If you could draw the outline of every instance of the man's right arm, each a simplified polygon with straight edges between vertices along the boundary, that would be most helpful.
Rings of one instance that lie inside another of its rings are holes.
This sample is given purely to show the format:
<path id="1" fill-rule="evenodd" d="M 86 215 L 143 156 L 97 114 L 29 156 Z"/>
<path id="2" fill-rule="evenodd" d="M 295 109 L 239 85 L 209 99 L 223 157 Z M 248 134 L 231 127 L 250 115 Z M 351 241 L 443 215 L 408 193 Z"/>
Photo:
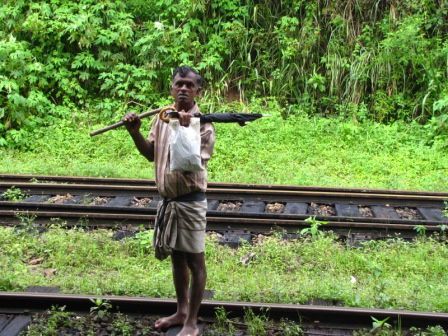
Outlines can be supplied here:
<path id="1" fill-rule="evenodd" d="M 131 136 L 137 148 L 142 155 L 150 161 L 154 161 L 154 143 L 150 143 L 147 139 L 146 140 L 140 132 L 136 133 L 130 133 Z"/>
<path id="2" fill-rule="evenodd" d="M 134 113 L 128 113 L 123 117 L 123 121 L 125 126 L 133 140 L 137 148 L 142 155 L 150 161 L 154 161 L 154 142 L 151 142 L 144 138 L 140 131 L 141 121 L 139 117 Z"/>

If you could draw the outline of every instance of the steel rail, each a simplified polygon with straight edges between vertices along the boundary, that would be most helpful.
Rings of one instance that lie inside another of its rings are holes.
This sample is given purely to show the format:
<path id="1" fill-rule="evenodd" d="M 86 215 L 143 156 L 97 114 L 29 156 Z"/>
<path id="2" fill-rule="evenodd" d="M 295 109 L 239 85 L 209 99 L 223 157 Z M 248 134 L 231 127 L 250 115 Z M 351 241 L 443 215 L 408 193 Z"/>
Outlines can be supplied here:
<path id="1" fill-rule="evenodd" d="M 37 224 L 47 225 L 53 223 L 57 224 L 62 222 L 64 226 L 68 227 L 81 226 L 93 228 L 118 228 L 127 227 L 130 225 L 143 226 L 147 228 L 153 228 L 155 216 L 140 214 L 88 213 L 58 212 L 44 212 L 34 211 L 30 212 L 4 211 L 0 210 L 0 225 L 7 225 L 19 224 L 21 220 L 18 218 L 18 214 L 29 216 L 38 216 L 33 221 Z M 249 234 L 254 233 L 269 233 L 280 230 L 290 233 L 297 233 L 301 228 L 309 227 L 309 223 L 304 220 L 296 220 L 278 219 L 274 220 L 268 219 L 212 217 L 207 216 L 207 231 L 212 231 L 224 233 L 234 231 L 238 234 L 245 233 Z M 376 238 L 384 238 L 394 236 L 408 239 L 416 236 L 415 225 L 378 223 L 346 222 L 328 222 L 328 224 L 321 227 L 320 229 L 325 231 L 330 230 L 342 237 L 347 237 L 360 234 L 366 235 L 362 240 Z M 428 233 L 441 231 L 439 225 L 429 225 L 424 227 Z"/>
<path id="2" fill-rule="evenodd" d="M 154 219 L 156 212 L 156 204 L 150 208 L 116 207 L 70 204 L 53 204 L 4 201 L 0 203 L 0 214 L 9 215 L 16 213 L 40 214 L 42 215 L 47 214 L 51 215 L 56 214 L 69 214 L 78 218 L 87 217 L 92 217 L 92 218 L 104 216 L 112 218 L 122 219 L 133 218 L 146 220 L 150 220 Z M 218 220 L 239 222 L 242 224 L 247 221 L 262 222 L 269 223 L 274 226 L 279 223 L 301 223 L 310 226 L 304 221 L 310 216 L 306 214 L 247 213 L 235 212 L 225 212 L 213 210 L 207 210 L 207 219 L 215 218 Z M 333 223 L 347 223 L 347 225 L 370 225 L 385 228 L 387 227 L 392 228 L 410 227 L 421 224 L 425 224 L 427 228 L 436 227 L 442 223 L 441 221 L 425 220 L 410 220 L 368 217 L 326 216 L 316 216 L 315 218 L 322 221 L 329 220 L 328 224 L 333 225 Z"/>
<path id="3" fill-rule="evenodd" d="M 370 204 L 387 201 L 388 204 L 400 204 L 407 200 L 408 205 L 429 205 L 434 204 L 442 208 L 444 201 L 448 200 L 448 194 L 444 195 L 415 195 L 374 193 L 326 191 L 292 190 L 258 189 L 224 188 L 208 188 L 207 193 L 209 198 L 214 199 L 218 198 L 223 199 L 238 199 L 252 196 L 253 199 L 277 200 L 298 200 L 321 201 L 331 202 L 337 200 L 344 200 L 347 202 L 356 202 Z M 140 197 L 153 197 L 157 195 L 157 188 L 154 186 L 132 186 L 110 185 L 72 184 L 18 183 L 6 183 L 0 182 L 0 191 L 5 191 L 12 187 L 20 188 L 24 192 L 34 194 L 86 193 L 104 196 L 129 195 Z"/>
<path id="4" fill-rule="evenodd" d="M 213 318 L 217 308 L 222 307 L 228 312 L 230 317 L 243 317 L 246 309 L 251 309 L 256 313 L 263 313 L 274 319 L 287 318 L 291 320 L 312 323 L 336 323 L 340 325 L 350 325 L 357 324 L 369 328 L 372 322 L 372 317 L 381 320 L 389 318 L 388 323 L 406 327 L 425 327 L 435 325 L 439 325 L 444 328 L 448 328 L 448 313 L 416 312 L 404 310 L 390 310 L 309 305 L 241 302 L 213 301 L 204 300 L 200 309 L 200 315 L 204 317 Z M 1 309 L 23 311 L 44 310 L 49 309 L 53 306 L 66 306 L 66 310 L 88 312 L 94 305 L 92 299 L 100 298 L 108 302 L 123 313 L 141 313 L 158 315 L 163 314 L 172 314 L 176 309 L 176 301 L 172 299 L 167 299 L 136 297 L 81 295 L 43 293 L 0 292 Z"/>
<path id="5" fill-rule="evenodd" d="M 380 194 L 391 195 L 395 194 L 400 195 L 416 195 L 441 197 L 448 200 L 448 192 L 431 192 L 423 191 L 401 190 L 374 189 L 358 188 L 343 188 L 327 187 L 305 186 L 281 185 L 250 184 L 232 183 L 225 183 L 209 182 L 209 189 L 219 188 L 224 189 L 241 189 L 266 190 L 299 191 L 333 192 L 342 193 Z M 63 183 L 86 184 L 104 185 L 135 186 L 143 186 L 141 187 L 155 186 L 154 180 L 144 179 L 107 178 L 91 177 L 83 177 L 44 175 L 20 174 L 0 174 L 0 182 L 15 185 L 14 183 L 24 183 L 32 181 L 38 182 L 38 181 L 50 183 L 54 182 Z"/>
<path id="6" fill-rule="evenodd" d="M 253 232 L 269 232 L 278 227 L 292 233 L 310 225 L 305 220 L 312 215 L 311 203 L 333 207 L 333 212 L 316 216 L 316 220 L 329 222 L 321 229 L 334 230 L 343 235 L 343 231 L 354 233 L 361 233 L 379 230 L 387 234 L 398 234 L 405 231 L 408 236 L 416 235 L 415 226 L 424 225 L 427 232 L 442 231 L 441 224 L 448 224 L 448 218 L 443 217 L 443 201 L 448 198 L 448 194 L 440 193 L 436 195 L 384 193 L 372 190 L 366 193 L 361 190 L 355 192 L 325 191 L 293 189 L 274 189 L 267 185 L 264 190 L 259 186 L 254 189 L 244 186 L 240 188 L 233 188 L 227 187 L 210 187 L 207 192 L 209 203 L 208 215 L 209 230 L 219 231 L 242 230 Z M 9 181 L 0 183 L 0 193 L 13 186 L 33 196 L 20 203 L 0 200 L 0 223 L 8 225 L 18 222 L 17 214 L 38 216 L 37 222 L 51 218 L 61 218 L 67 221 L 67 226 L 78 225 L 80 221 L 88 225 L 107 227 L 115 227 L 128 224 L 150 226 L 154 219 L 157 203 L 160 198 L 154 185 L 93 184 L 89 183 L 50 183 Z M 66 203 L 52 204 L 46 201 L 54 195 L 63 196 L 69 194 L 76 198 Z M 241 202 L 241 209 L 235 212 L 222 210 L 219 205 L 223 202 Z M 109 202 L 104 205 L 86 205 L 93 196 L 110 197 Z M 143 208 L 131 207 L 134 197 L 141 198 L 150 198 L 150 203 Z M 408 220 L 395 211 L 403 211 L 404 206 L 411 208 L 419 215 Z M 284 213 L 268 212 L 268 205 L 274 203 L 284 204 Z M 359 211 L 360 207 L 370 207 L 370 216 L 365 216 Z M 11 180 L 18 176 L 7 175 Z M 102 179 L 93 179 L 103 181 L 109 181 Z"/>

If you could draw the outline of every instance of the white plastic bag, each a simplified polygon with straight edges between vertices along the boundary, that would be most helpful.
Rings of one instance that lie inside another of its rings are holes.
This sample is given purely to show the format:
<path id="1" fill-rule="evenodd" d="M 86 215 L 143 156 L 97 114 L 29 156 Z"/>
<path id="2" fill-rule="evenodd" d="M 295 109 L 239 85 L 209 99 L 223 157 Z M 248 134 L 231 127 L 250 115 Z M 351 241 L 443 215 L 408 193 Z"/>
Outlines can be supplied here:
<path id="1" fill-rule="evenodd" d="M 169 127 L 171 128 L 170 147 L 170 171 L 199 171 L 203 169 L 201 159 L 200 151 L 201 147 L 200 126 L 200 118 L 191 118 L 189 127 L 180 126 L 178 119 L 171 118 L 169 122 Z"/>

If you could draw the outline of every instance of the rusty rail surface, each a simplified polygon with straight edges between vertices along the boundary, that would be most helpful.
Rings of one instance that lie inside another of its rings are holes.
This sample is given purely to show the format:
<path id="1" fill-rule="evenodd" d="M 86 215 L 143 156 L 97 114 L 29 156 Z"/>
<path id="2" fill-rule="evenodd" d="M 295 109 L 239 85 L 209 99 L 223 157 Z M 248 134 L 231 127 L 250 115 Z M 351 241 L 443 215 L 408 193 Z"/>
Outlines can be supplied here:
<path id="1" fill-rule="evenodd" d="M 372 317 L 381 320 L 389 317 L 388 324 L 404 327 L 425 327 L 435 325 L 439 325 L 444 328 L 448 327 L 448 313 L 420 312 L 401 310 L 392 310 L 357 308 L 310 305 L 239 302 L 215 301 L 204 300 L 201 306 L 200 316 L 208 318 L 214 318 L 216 309 L 222 306 L 231 317 L 243 317 L 246 309 L 250 308 L 256 313 L 268 314 L 269 318 L 276 319 L 285 318 L 294 321 L 316 325 L 336 324 L 340 327 L 355 326 L 359 328 L 372 328 Z M 13 311 L 17 312 L 43 310 L 49 309 L 53 306 L 66 306 L 66 310 L 88 312 L 94 305 L 91 299 L 100 298 L 108 302 L 123 313 L 142 313 L 150 315 L 171 314 L 176 311 L 176 302 L 172 299 L 147 298 L 141 297 L 80 295 L 47 293 L 0 292 L 0 311 Z"/>
<path id="2" fill-rule="evenodd" d="M 15 182 L 20 182 L 24 183 L 28 182 L 59 183 L 92 184 L 97 185 L 144 186 L 142 187 L 155 186 L 155 181 L 148 179 L 107 178 L 96 177 L 44 175 L 24 174 L 0 174 L 0 182 L 5 183 L 9 183 L 13 186 Z M 209 182 L 209 189 L 217 188 L 244 189 L 264 189 L 302 191 L 338 192 L 355 193 L 377 193 L 389 195 L 395 194 L 404 195 L 417 195 L 440 196 L 446 200 L 448 192 L 434 192 L 403 190 L 375 189 L 355 188 L 340 188 L 328 187 L 306 186 L 284 185 L 251 184 L 231 183 L 223 183 Z"/>

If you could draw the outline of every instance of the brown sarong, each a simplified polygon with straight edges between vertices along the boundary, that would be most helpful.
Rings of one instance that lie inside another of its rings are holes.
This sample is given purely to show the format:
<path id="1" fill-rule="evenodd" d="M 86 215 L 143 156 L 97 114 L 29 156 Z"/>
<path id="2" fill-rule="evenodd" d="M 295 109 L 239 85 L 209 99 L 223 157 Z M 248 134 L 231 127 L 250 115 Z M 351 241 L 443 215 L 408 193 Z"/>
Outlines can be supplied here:
<path id="1" fill-rule="evenodd" d="M 153 244 L 155 249 L 155 257 L 161 260 L 166 258 L 171 254 L 173 250 L 192 253 L 200 253 L 204 251 L 205 247 L 205 237 L 206 221 L 207 201 L 204 193 L 193 193 L 181 196 L 175 199 L 165 199 L 160 202 L 158 206 L 155 227 Z"/>

